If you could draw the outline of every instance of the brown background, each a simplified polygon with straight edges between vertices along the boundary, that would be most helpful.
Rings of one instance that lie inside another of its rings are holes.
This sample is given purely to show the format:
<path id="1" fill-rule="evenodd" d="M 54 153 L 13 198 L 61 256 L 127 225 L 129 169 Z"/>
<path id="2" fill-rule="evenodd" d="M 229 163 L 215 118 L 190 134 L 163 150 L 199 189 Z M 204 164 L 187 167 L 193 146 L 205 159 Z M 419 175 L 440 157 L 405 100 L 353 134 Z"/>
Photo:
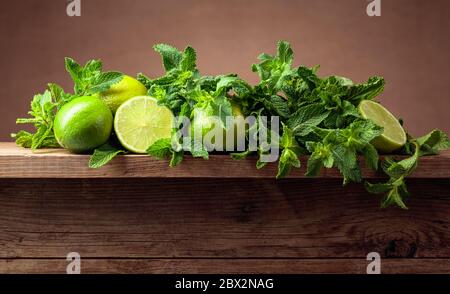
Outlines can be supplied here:
<path id="1" fill-rule="evenodd" d="M 441 128 L 450 133 L 450 120 L 448 114 L 450 103 L 450 80 L 448 73 L 450 62 L 450 1 L 444 0 L 423 1 L 417 0 L 382 0 L 382 16 L 371 18 L 366 15 L 367 0 L 316 0 L 312 1 L 266 0 L 229 0 L 225 1 L 201 0 L 167 0 L 161 1 L 131 0 L 82 0 L 82 16 L 69 18 L 65 11 L 68 2 L 64 0 L 23 0 L 19 1 L 2 1 L 0 15 L 0 81 L 0 141 L 9 140 L 9 133 L 17 129 L 14 118 L 25 114 L 33 94 L 43 90 L 47 82 L 61 83 L 68 90 L 71 86 L 64 69 L 63 58 L 68 55 L 84 63 L 88 58 L 102 58 L 106 69 L 120 70 L 132 75 L 141 71 L 153 77 L 162 73 L 159 57 L 150 49 L 155 42 L 167 42 L 179 47 L 189 44 L 198 49 L 199 67 L 203 74 L 237 73 L 252 82 L 257 82 L 256 76 L 249 69 L 260 52 L 273 53 L 276 41 L 281 39 L 290 40 L 296 53 L 296 64 L 321 65 L 321 75 L 340 74 L 359 82 L 371 75 L 382 75 L 388 80 L 386 90 L 380 100 L 396 114 L 406 120 L 406 125 L 413 135 L 419 135 L 432 128 Z"/>

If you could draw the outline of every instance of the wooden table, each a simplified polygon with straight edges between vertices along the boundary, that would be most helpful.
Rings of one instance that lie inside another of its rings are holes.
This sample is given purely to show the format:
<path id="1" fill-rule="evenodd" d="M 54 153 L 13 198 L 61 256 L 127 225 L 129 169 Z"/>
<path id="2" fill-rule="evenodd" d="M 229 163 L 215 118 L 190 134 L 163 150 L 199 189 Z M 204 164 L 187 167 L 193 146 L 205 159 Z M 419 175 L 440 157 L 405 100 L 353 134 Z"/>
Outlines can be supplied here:
<path id="1" fill-rule="evenodd" d="M 81 269 L 83 273 L 365 273 L 368 262 L 365 256 L 370 252 L 379 252 L 382 258 L 382 273 L 450 273 L 450 152 L 445 152 L 438 156 L 423 158 L 417 171 L 408 182 L 412 197 L 408 201 L 409 210 L 379 208 L 380 196 L 366 193 L 362 184 L 353 184 L 343 187 L 339 174 L 334 170 L 326 171 L 319 179 L 304 178 L 304 169 L 296 171 L 287 179 L 275 180 L 276 166 L 272 164 L 261 170 L 255 170 L 255 160 L 237 161 L 221 155 L 212 156 L 209 161 L 187 158 L 178 168 L 169 168 L 165 162 L 138 155 L 129 155 L 116 158 L 112 164 L 94 171 L 87 167 L 88 156 L 70 154 L 62 150 L 44 150 L 36 153 L 17 147 L 11 143 L 0 143 L 0 273 L 65 273 L 68 253 L 74 251 L 81 254 Z M 381 176 L 364 168 L 363 175 L 375 182 Z"/>

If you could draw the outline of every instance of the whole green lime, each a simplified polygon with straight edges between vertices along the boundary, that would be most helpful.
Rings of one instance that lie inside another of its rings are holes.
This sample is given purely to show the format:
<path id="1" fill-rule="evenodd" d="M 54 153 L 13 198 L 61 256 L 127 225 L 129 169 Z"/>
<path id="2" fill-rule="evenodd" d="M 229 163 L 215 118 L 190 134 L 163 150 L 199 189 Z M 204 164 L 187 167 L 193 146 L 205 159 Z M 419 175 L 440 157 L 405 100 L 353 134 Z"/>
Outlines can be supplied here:
<path id="1" fill-rule="evenodd" d="M 113 124 L 113 116 L 110 110 L 106 104 L 98 98 L 94 96 L 84 96 L 75 99 L 63 106 L 57 113 L 54 122 L 54 134 L 59 144 L 63 147 L 75 153 L 83 153 L 92 150 L 106 142 L 110 136 Z"/>
<path id="2" fill-rule="evenodd" d="M 109 89 L 99 94 L 100 99 L 104 101 L 115 115 L 116 110 L 117 111 L 118 107 L 126 101 L 134 97 L 138 96 L 142 96 L 147 94 L 147 89 L 142 83 L 135 79 L 129 76 L 124 75 L 121 81 L 117 83 L 112 85 Z"/>
<path id="3" fill-rule="evenodd" d="M 245 118 L 239 105 L 235 103 L 231 102 L 232 110 L 232 114 L 234 118 L 233 125 L 226 130 L 222 130 L 223 135 L 222 142 L 217 141 L 215 136 L 211 145 L 206 142 L 205 146 L 208 150 L 227 151 L 237 151 L 235 150 L 226 150 L 227 147 L 237 148 L 239 140 L 245 143 L 245 132 L 248 128 L 245 122 Z M 214 130 L 214 128 L 221 126 L 222 124 L 221 120 L 217 117 L 208 115 L 203 109 L 195 109 L 193 113 L 193 119 L 190 132 L 192 137 L 200 136 L 195 133 L 197 130 L 201 131 L 201 139 L 204 140 L 208 133 Z M 231 144 L 227 144 L 227 138 L 232 138 Z"/>

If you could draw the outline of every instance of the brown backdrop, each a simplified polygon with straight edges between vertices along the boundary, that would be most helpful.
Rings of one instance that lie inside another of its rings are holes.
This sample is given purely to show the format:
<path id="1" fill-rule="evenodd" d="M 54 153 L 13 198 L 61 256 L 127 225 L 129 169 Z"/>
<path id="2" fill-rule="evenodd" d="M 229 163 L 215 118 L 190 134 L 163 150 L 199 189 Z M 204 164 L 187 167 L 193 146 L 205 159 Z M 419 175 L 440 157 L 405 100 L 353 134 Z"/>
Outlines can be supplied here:
<path id="1" fill-rule="evenodd" d="M 67 0 L 22 0 L 18 1 L 2 1 L 0 15 L 0 79 L 2 83 L 0 90 L 0 140 L 10 140 L 9 133 L 16 130 L 15 118 L 25 114 L 33 94 L 43 90 L 47 82 L 57 82 L 69 89 L 70 85 L 68 77 L 64 70 L 63 57 L 70 56 L 85 63 L 88 58 L 102 58 L 106 68 L 120 70 L 133 75 L 141 71 L 151 76 L 163 73 L 159 58 L 150 47 L 156 42 L 167 42 L 179 47 L 190 44 L 198 50 L 199 66 L 203 74 L 237 73 L 254 83 L 257 77 L 250 70 L 250 66 L 261 52 L 273 53 L 276 41 L 280 39 L 290 40 L 296 53 L 296 63 L 309 65 L 321 64 L 321 75 L 336 74 L 347 76 L 356 81 L 362 81 L 371 75 L 383 75 L 387 80 L 387 87 L 381 99 L 395 114 L 405 119 L 407 127 L 415 136 L 436 127 L 449 131 L 450 80 L 448 73 L 450 62 L 450 0 L 382 0 L 382 17 L 369 18 L 366 14 L 367 0 L 314 0 L 309 1 L 269 0 L 168 0 L 160 1 L 138 0 L 82 0 L 82 16 L 69 18 L 65 13 Z"/>

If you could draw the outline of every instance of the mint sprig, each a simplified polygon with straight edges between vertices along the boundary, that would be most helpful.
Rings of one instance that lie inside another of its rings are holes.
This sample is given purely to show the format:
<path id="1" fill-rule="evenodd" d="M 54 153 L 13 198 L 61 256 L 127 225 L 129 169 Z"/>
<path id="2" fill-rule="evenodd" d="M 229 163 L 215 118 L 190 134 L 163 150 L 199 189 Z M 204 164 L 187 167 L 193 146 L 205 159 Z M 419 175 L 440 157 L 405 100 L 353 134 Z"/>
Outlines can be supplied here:
<path id="1" fill-rule="evenodd" d="M 64 102 L 58 99 L 54 99 L 52 96 L 51 91 L 47 90 L 42 94 L 35 95 L 31 103 L 31 109 L 28 113 L 31 118 L 20 118 L 16 120 L 17 124 L 33 124 L 36 130 L 34 134 L 24 131 L 20 131 L 12 136 L 16 141 L 19 146 L 30 148 L 34 150 L 46 147 L 55 147 L 59 146 L 53 134 L 53 125 L 55 114 L 55 109 L 59 108 Z M 56 86 L 52 86 L 53 89 Z"/>
<path id="2" fill-rule="evenodd" d="M 112 85 L 121 81 L 123 77 L 123 74 L 119 72 L 102 72 L 103 64 L 101 60 L 89 60 L 83 67 L 71 58 L 67 57 L 65 60 L 65 66 L 67 71 L 70 75 L 74 83 L 74 94 L 77 96 L 91 95 L 100 92 L 108 90 Z"/>
<path id="3" fill-rule="evenodd" d="M 405 199 L 407 199 L 409 195 L 406 184 L 406 178 L 412 174 L 417 168 L 419 164 L 419 160 L 421 156 L 432 155 L 437 154 L 441 151 L 450 148 L 450 141 L 445 133 L 439 130 L 434 130 L 429 133 L 417 139 L 411 139 L 407 144 L 407 148 L 414 151 L 411 156 L 399 161 L 394 160 L 392 157 L 386 157 L 383 162 L 382 165 L 383 170 L 389 178 L 388 182 L 372 184 L 366 181 L 365 185 L 368 192 L 376 194 L 386 194 L 380 206 L 384 208 L 392 205 L 396 205 L 404 209 L 406 209 Z"/>
<path id="4" fill-rule="evenodd" d="M 54 83 L 48 83 L 46 91 L 42 94 L 35 95 L 31 103 L 31 109 L 28 113 L 31 117 L 17 119 L 16 124 L 32 124 L 36 130 L 34 134 L 23 130 L 10 135 L 15 139 L 17 145 L 35 150 L 41 148 L 57 148 L 59 145 L 54 135 L 53 129 L 53 125 L 56 113 L 63 105 L 78 97 L 85 95 L 89 95 L 108 90 L 112 85 L 121 81 L 123 74 L 118 72 L 102 72 L 102 62 L 99 60 L 91 60 L 87 62 L 85 66 L 80 66 L 76 61 L 71 58 L 65 58 L 65 66 L 74 83 L 74 94 L 66 93 L 62 87 Z"/>

